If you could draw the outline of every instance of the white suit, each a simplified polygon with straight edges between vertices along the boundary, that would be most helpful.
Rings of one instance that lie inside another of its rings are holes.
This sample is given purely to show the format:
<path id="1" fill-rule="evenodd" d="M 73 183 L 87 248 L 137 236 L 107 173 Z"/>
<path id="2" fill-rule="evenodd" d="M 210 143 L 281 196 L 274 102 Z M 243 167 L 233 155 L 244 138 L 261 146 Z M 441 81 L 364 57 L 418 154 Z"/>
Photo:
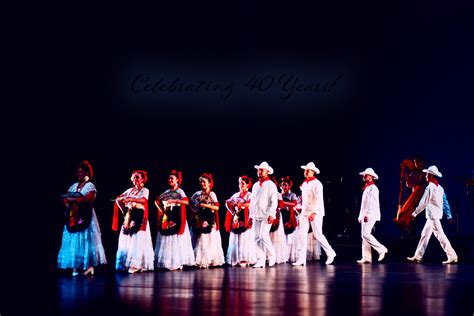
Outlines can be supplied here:
<path id="1" fill-rule="evenodd" d="M 444 190 L 441 185 L 430 182 L 426 188 L 424 193 L 417 207 L 411 215 L 416 216 L 425 209 L 426 211 L 426 222 L 422 232 L 421 237 L 414 256 L 417 260 L 421 260 L 424 254 L 430 238 L 433 233 L 438 240 L 449 258 L 457 258 L 457 255 L 444 232 L 440 221 L 443 215 L 443 202 Z"/>
<path id="2" fill-rule="evenodd" d="M 381 244 L 371 233 L 376 221 L 380 221 L 381 216 L 380 214 L 379 191 L 375 184 L 366 185 L 362 195 L 360 212 L 358 219 L 361 223 L 362 251 L 362 258 L 369 261 L 372 261 L 372 255 L 371 246 L 379 253 L 385 253 L 388 251 L 386 247 Z M 368 217 L 368 221 L 364 222 L 364 217 Z"/>
<path id="3" fill-rule="evenodd" d="M 305 180 L 300 188 L 302 192 L 302 209 L 298 219 L 299 225 L 298 250 L 298 254 L 297 256 L 298 262 L 306 262 L 308 237 L 309 225 L 311 224 L 314 236 L 326 253 L 327 257 L 333 257 L 337 254 L 335 252 L 328 242 L 322 231 L 323 219 L 325 212 L 323 196 L 323 184 L 317 179 L 310 180 Z M 314 213 L 316 214 L 314 220 L 310 222 L 307 217 Z"/>
<path id="4" fill-rule="evenodd" d="M 257 243 L 257 254 L 258 264 L 264 264 L 265 260 L 268 254 L 269 264 L 272 265 L 275 261 L 275 251 L 271 241 L 269 233 L 271 228 L 271 224 L 268 224 L 267 220 L 269 216 L 275 217 L 275 212 L 278 206 L 278 190 L 275 184 L 270 180 L 266 180 L 262 182 L 258 181 L 253 185 L 249 211 L 249 217 L 253 219 L 255 230 L 255 239 Z"/>

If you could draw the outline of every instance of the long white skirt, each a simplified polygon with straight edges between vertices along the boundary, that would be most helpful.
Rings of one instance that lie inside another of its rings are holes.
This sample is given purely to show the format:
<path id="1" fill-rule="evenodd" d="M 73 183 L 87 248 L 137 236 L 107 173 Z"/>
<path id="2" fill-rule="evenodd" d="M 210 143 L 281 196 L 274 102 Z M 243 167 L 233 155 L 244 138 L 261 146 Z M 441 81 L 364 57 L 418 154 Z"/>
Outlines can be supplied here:
<path id="1" fill-rule="evenodd" d="M 289 257 L 287 243 L 286 236 L 284 232 L 284 228 L 281 222 L 280 223 L 280 224 L 276 231 L 272 232 L 270 232 L 270 238 L 272 242 L 273 246 L 275 250 L 275 263 L 278 264 L 287 262 Z"/>
<path id="2" fill-rule="evenodd" d="M 224 264 L 224 253 L 222 247 L 220 232 L 213 227 L 210 233 L 206 234 L 200 234 L 197 238 L 196 246 L 194 250 L 196 261 L 197 266 L 219 266 Z"/>
<path id="3" fill-rule="evenodd" d="M 131 235 L 127 235 L 123 233 L 123 227 L 121 228 L 119 237 L 118 248 L 116 256 L 116 270 L 124 270 L 131 267 L 146 270 L 154 270 L 154 254 L 150 230 L 149 223 L 148 223 L 145 231 L 140 230 L 136 233 Z"/>
<path id="4" fill-rule="evenodd" d="M 244 233 L 236 234 L 230 231 L 229 243 L 226 256 L 226 263 L 233 266 L 238 264 L 241 262 L 246 262 L 250 264 L 253 264 L 257 262 L 256 248 L 255 235 L 255 230 L 253 227 L 248 229 Z"/>
<path id="5" fill-rule="evenodd" d="M 170 270 L 177 269 L 184 265 L 191 266 L 195 266 L 195 258 L 188 226 L 186 223 L 186 225 L 184 233 L 180 235 L 176 234 L 167 236 L 163 235 L 158 231 L 156 239 L 155 252 L 155 266 L 159 268 L 165 268 Z"/>
<path id="6" fill-rule="evenodd" d="M 309 232 L 308 235 L 307 254 L 307 261 L 316 260 L 320 260 L 321 250 L 321 245 L 316 238 L 313 233 L 314 232 Z"/>
<path id="7" fill-rule="evenodd" d="M 101 239 L 101 233 L 97 218 L 94 210 L 92 210 L 92 216 L 90 226 L 86 229 L 84 231 L 71 233 L 64 226 L 60 250 L 58 254 L 58 268 L 65 269 L 69 268 L 76 269 L 86 269 L 92 266 L 96 266 L 99 264 L 105 264 L 107 263 L 105 254 Z"/>
<path id="8" fill-rule="evenodd" d="M 297 258 L 298 252 L 298 235 L 299 231 L 297 226 L 296 229 L 290 234 L 286 235 L 286 241 L 288 252 L 288 261 L 292 263 L 297 261 L 299 259 Z"/>

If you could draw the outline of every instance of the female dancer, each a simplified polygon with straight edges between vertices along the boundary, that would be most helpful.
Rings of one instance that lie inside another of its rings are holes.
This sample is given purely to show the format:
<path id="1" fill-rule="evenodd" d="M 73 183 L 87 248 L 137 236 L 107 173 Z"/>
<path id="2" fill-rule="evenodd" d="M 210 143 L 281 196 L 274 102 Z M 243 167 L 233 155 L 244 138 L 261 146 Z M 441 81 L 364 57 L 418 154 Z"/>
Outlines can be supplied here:
<path id="1" fill-rule="evenodd" d="M 88 161 L 83 161 L 78 165 L 76 174 L 78 182 L 74 183 L 68 190 L 68 193 L 63 196 L 63 202 L 67 209 L 66 214 L 66 222 L 63 231 L 61 246 L 58 256 L 58 268 L 64 269 L 73 268 L 72 276 L 78 275 L 78 269 L 85 270 L 83 275 L 94 274 L 94 266 L 101 264 L 106 264 L 106 259 L 104 250 L 101 239 L 101 233 L 96 214 L 93 208 L 92 204 L 96 196 L 96 188 L 91 181 L 93 174 L 92 167 Z"/>
<path id="2" fill-rule="evenodd" d="M 158 229 L 155 248 L 155 265 L 159 268 L 165 268 L 171 271 L 181 269 L 183 269 L 183 265 L 191 266 L 195 265 L 195 259 L 189 230 L 186 218 L 186 206 L 189 202 L 185 193 L 180 187 L 182 180 L 182 174 L 180 171 L 172 170 L 168 178 L 168 184 L 170 188 L 156 198 L 155 203 L 158 209 Z"/>
<path id="3" fill-rule="evenodd" d="M 281 179 L 280 184 L 281 193 L 279 195 L 279 201 L 278 205 L 286 241 L 288 256 L 290 262 L 296 262 L 297 248 L 297 224 L 295 207 L 297 204 L 297 197 L 295 193 L 291 192 L 291 190 L 293 183 L 289 176 L 288 176 Z"/>
<path id="4" fill-rule="evenodd" d="M 283 224 L 282 223 L 282 215 L 278 206 L 275 212 L 275 218 L 270 229 L 270 238 L 272 242 L 273 246 L 275 250 L 275 263 L 278 264 L 284 263 L 288 261 L 289 256 L 287 242 Z M 276 178 L 271 178 L 275 184 L 278 188 L 278 183 Z"/>
<path id="5" fill-rule="evenodd" d="M 197 238 L 196 245 L 194 250 L 196 259 L 196 264 L 201 268 L 207 268 L 210 266 L 219 266 L 224 264 L 224 255 L 221 242 L 221 238 L 219 228 L 219 219 L 218 215 L 219 205 L 216 195 L 212 190 L 214 183 L 213 178 L 211 174 L 204 173 L 199 179 L 202 190 L 195 193 L 191 198 L 191 207 L 195 214 L 195 221 L 193 233 L 197 234 Z"/>
<path id="6" fill-rule="evenodd" d="M 124 221 L 119 236 L 118 248 L 116 256 L 116 270 L 124 270 L 128 268 L 129 273 L 141 272 L 147 270 L 154 270 L 153 264 L 154 256 L 153 248 L 148 218 L 148 206 L 149 190 L 143 186 L 147 180 L 147 172 L 142 170 L 137 170 L 132 173 L 131 179 L 133 186 L 116 198 L 115 203 L 113 224 L 112 229 L 118 231 L 118 217 L 119 209 L 124 215 Z"/>
<path id="7" fill-rule="evenodd" d="M 229 244 L 227 251 L 226 260 L 227 264 L 234 266 L 238 264 L 242 267 L 256 263 L 257 260 L 256 255 L 255 233 L 252 227 L 252 223 L 249 219 L 249 212 L 250 198 L 251 194 L 248 189 L 252 186 L 252 180 L 245 175 L 240 177 L 238 181 L 240 191 L 234 194 L 231 198 L 226 201 L 226 206 L 227 210 L 225 223 L 226 231 L 230 233 Z"/>

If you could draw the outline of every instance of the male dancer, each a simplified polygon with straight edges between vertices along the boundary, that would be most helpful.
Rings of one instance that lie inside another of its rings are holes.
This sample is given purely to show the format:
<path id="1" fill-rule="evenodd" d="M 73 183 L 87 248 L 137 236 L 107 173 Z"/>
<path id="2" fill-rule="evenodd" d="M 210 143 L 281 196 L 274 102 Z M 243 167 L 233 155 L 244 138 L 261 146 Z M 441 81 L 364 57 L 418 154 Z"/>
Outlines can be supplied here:
<path id="1" fill-rule="evenodd" d="M 421 199 L 419 204 L 411 215 L 414 217 L 424 210 L 426 210 L 426 222 L 422 232 L 421 237 L 414 256 L 406 258 L 410 261 L 415 262 L 420 262 L 422 259 L 432 233 L 438 239 L 443 249 L 447 255 L 447 260 L 442 262 L 444 264 L 457 263 L 458 257 L 444 232 L 440 221 L 443 215 L 443 204 L 444 190 L 438 182 L 437 177 L 443 177 L 436 166 L 431 166 L 427 169 L 422 169 L 425 173 L 428 184 Z"/>
<path id="2" fill-rule="evenodd" d="M 293 265 L 306 265 L 307 248 L 309 225 L 311 224 L 313 233 L 323 248 L 327 256 L 326 265 L 332 264 L 336 255 L 335 252 L 328 242 L 322 231 L 323 219 L 325 212 L 323 196 L 323 185 L 314 175 L 321 173 L 312 161 L 306 165 L 301 167 L 304 171 L 305 180 L 301 186 L 302 196 L 302 209 L 298 219 L 299 223 L 298 251 L 297 260 Z"/>
<path id="3" fill-rule="evenodd" d="M 378 180 L 378 176 L 372 168 L 368 168 L 359 174 L 362 176 L 365 183 L 362 195 L 360 213 L 358 219 L 359 223 L 361 223 L 362 251 L 362 259 L 356 261 L 359 263 L 368 263 L 372 262 L 372 255 L 371 246 L 379 253 L 378 261 L 382 261 L 385 255 L 388 251 L 386 247 L 379 242 L 372 234 L 372 229 L 377 221 L 380 221 L 381 216 L 380 212 L 379 191 L 373 180 Z"/>
<path id="4" fill-rule="evenodd" d="M 269 177 L 269 175 L 273 174 L 273 168 L 270 167 L 267 162 L 263 162 L 259 165 L 254 166 L 257 170 L 258 181 L 253 185 L 249 210 L 250 221 L 252 221 L 255 228 L 255 239 L 257 243 L 257 262 L 254 266 L 254 268 L 264 268 L 265 266 L 267 254 L 270 262 L 267 264 L 272 267 L 275 263 L 275 251 L 271 241 L 269 233 L 274 219 L 275 212 L 278 206 L 278 190 L 276 185 Z"/>

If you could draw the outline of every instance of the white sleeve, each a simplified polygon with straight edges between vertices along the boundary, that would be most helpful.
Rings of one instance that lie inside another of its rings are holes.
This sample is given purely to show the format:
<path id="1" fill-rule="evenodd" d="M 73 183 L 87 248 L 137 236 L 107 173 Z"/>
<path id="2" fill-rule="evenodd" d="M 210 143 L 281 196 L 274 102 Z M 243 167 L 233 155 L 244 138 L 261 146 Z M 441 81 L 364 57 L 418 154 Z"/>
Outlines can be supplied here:
<path id="1" fill-rule="evenodd" d="M 145 198 L 147 201 L 149 198 L 149 190 L 147 188 L 143 188 L 143 190 L 141 190 L 140 198 Z"/>
<path id="2" fill-rule="evenodd" d="M 412 214 L 414 216 L 416 216 L 423 211 L 427 207 L 429 199 L 430 199 L 431 193 L 430 185 L 428 185 L 425 190 L 423 195 L 418 205 Z"/>

